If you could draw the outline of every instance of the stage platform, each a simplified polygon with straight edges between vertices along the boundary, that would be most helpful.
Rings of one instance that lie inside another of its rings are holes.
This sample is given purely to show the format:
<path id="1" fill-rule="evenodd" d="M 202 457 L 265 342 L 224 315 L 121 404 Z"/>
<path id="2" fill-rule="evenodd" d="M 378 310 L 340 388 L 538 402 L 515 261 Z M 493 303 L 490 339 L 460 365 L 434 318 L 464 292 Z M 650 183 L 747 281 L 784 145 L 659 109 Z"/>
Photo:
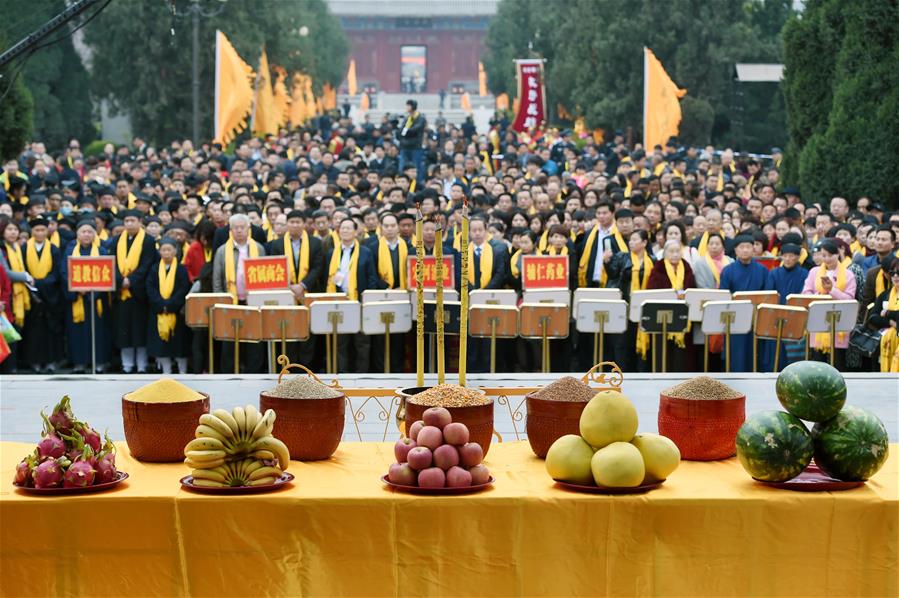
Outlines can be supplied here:
<path id="1" fill-rule="evenodd" d="M 107 430 L 114 440 L 124 440 L 120 400 L 123 395 L 159 377 L 155 375 L 14 376 L 0 377 L 0 441 L 35 442 L 39 437 L 42 423 L 38 413 L 41 408 L 49 409 L 65 394 L 70 395 L 76 415 L 102 432 Z M 874 373 L 864 374 L 845 374 L 849 392 L 848 403 L 871 410 L 882 419 L 888 430 L 891 442 L 899 442 L 899 375 Z M 174 376 L 180 381 L 211 396 L 213 408 L 231 408 L 239 404 L 258 403 L 259 393 L 276 385 L 276 374 L 239 376 L 229 375 Z M 348 411 L 343 441 L 380 441 L 395 438 L 398 433 L 391 414 L 389 423 L 385 422 L 384 410 L 390 407 L 390 396 L 380 396 L 366 402 L 367 396 L 351 397 L 357 422 Z M 639 414 L 641 431 L 656 432 L 659 392 L 696 374 L 625 374 L 623 390 L 636 406 Z M 714 376 L 747 396 L 747 413 L 780 408 L 775 393 L 776 374 L 719 374 Z M 495 428 L 504 440 L 525 439 L 525 406 L 521 406 L 516 418 L 512 418 L 524 398 L 520 394 L 508 396 L 508 404 L 497 404 L 495 408 Z M 468 376 L 468 385 L 474 387 L 540 387 L 565 374 L 485 374 Z M 415 375 L 338 374 L 337 379 L 346 388 L 376 388 L 391 389 L 414 386 Z M 427 375 L 426 384 L 433 384 L 437 376 Z M 330 381 L 335 376 L 323 375 L 322 380 Z M 456 378 L 448 375 L 448 382 L 457 382 Z"/>

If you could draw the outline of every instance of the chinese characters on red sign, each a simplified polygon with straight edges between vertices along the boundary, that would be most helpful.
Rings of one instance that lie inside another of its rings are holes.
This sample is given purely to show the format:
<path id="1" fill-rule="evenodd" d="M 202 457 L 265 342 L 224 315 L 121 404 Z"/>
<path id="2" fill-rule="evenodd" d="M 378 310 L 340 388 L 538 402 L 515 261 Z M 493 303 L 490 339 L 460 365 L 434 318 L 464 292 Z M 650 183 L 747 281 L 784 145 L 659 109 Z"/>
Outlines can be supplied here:
<path id="1" fill-rule="evenodd" d="M 522 256 L 522 285 L 525 290 L 542 289 L 563 289 L 569 287 L 569 256 Z"/>
<path id="2" fill-rule="evenodd" d="M 437 275 L 436 270 L 437 263 L 435 256 L 424 256 L 423 288 L 436 288 Z M 443 275 L 444 288 L 449 289 L 454 288 L 454 265 L 452 257 L 443 257 Z M 413 289 L 417 287 L 415 269 L 416 271 L 417 258 L 411 255 L 407 260 L 407 277 L 409 289 Z"/>
<path id="3" fill-rule="evenodd" d="M 114 256 L 68 256 L 68 287 L 70 292 L 112 291 L 116 289 Z"/>
<path id="4" fill-rule="evenodd" d="M 545 92 L 543 80 L 543 60 L 516 60 L 519 84 L 518 95 L 518 110 L 511 128 L 519 132 L 524 132 L 538 128 L 544 124 L 546 115 L 545 104 Z"/>
<path id="5" fill-rule="evenodd" d="M 288 288 L 287 263 L 285 256 L 274 256 L 270 257 L 250 258 L 245 259 L 246 287 L 248 291 L 268 290 L 282 290 Z"/>

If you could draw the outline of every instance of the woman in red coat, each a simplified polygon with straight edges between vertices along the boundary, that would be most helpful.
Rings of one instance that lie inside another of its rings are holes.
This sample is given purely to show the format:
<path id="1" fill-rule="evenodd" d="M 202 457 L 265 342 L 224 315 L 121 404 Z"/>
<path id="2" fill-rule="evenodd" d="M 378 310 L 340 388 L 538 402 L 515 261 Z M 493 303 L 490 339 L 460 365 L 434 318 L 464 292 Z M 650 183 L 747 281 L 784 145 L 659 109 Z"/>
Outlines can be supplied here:
<path id="1" fill-rule="evenodd" d="M 692 270 L 690 266 L 683 257 L 681 243 L 671 240 L 664 245 L 663 258 L 654 265 L 646 289 L 674 289 L 677 293 L 679 299 L 683 299 L 684 291 L 688 288 L 695 288 L 696 284 Z M 692 342 L 692 336 L 688 329 L 687 333 L 669 334 L 666 342 L 660 344 L 660 335 L 655 335 L 656 351 L 656 366 L 655 371 L 661 372 L 661 360 L 662 350 L 667 351 L 667 372 L 682 372 L 695 371 L 694 348 Z"/>

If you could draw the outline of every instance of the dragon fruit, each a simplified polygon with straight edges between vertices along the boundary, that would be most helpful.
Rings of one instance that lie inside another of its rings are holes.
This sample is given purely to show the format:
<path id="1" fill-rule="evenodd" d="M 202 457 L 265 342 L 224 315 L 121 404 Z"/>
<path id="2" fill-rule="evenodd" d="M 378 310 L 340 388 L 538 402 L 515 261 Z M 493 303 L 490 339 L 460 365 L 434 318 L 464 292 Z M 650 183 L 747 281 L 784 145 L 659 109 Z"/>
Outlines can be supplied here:
<path id="1" fill-rule="evenodd" d="M 15 471 L 14 484 L 20 486 L 24 486 L 28 487 L 33 486 L 33 479 L 32 475 L 33 471 L 37 465 L 37 457 L 35 454 L 31 454 L 21 461 L 16 467 Z"/>
<path id="2" fill-rule="evenodd" d="M 86 445 L 90 446 L 95 453 L 99 453 L 101 446 L 101 438 L 98 432 L 86 424 L 78 423 L 76 426 L 76 430 L 80 435 Z"/>
<path id="3" fill-rule="evenodd" d="M 63 470 L 56 460 L 57 459 L 50 458 L 39 464 L 33 471 L 32 476 L 35 488 L 48 488 L 57 487 L 63 482 Z"/>
<path id="4" fill-rule="evenodd" d="M 118 474 L 115 464 L 115 455 L 112 453 L 107 453 L 97 459 L 96 466 L 96 470 L 95 483 L 105 483 L 115 481 Z"/>
<path id="5" fill-rule="evenodd" d="M 79 487 L 84 487 L 93 484 L 96 472 L 89 462 L 83 460 L 72 463 L 64 475 L 64 487 L 68 488 Z"/>
<path id="6" fill-rule="evenodd" d="M 66 394 L 54 408 L 48 419 L 54 430 L 61 433 L 67 433 L 71 431 L 76 421 L 70 405 L 70 399 Z"/>
<path id="7" fill-rule="evenodd" d="M 37 445 L 37 451 L 41 457 L 47 457 L 58 458 L 63 456 L 66 452 L 66 447 L 64 441 L 53 433 L 44 437 Z"/>

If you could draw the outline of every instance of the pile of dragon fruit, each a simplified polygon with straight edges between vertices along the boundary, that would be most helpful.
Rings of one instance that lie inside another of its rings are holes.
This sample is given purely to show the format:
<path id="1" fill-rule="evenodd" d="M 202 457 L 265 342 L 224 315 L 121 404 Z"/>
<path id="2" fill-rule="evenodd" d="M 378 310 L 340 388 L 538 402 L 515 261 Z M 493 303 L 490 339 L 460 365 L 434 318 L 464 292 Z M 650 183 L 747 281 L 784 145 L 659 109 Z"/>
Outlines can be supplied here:
<path id="1" fill-rule="evenodd" d="M 102 442 L 100 434 L 89 425 L 76 419 L 72 411 L 69 397 L 65 396 L 54 408 L 49 418 L 42 410 L 41 415 L 44 421 L 42 436 L 34 451 L 23 459 L 16 467 L 14 484 L 21 487 L 46 488 L 72 488 L 83 487 L 115 481 L 118 477 L 115 461 L 116 449 L 108 434 Z"/>

